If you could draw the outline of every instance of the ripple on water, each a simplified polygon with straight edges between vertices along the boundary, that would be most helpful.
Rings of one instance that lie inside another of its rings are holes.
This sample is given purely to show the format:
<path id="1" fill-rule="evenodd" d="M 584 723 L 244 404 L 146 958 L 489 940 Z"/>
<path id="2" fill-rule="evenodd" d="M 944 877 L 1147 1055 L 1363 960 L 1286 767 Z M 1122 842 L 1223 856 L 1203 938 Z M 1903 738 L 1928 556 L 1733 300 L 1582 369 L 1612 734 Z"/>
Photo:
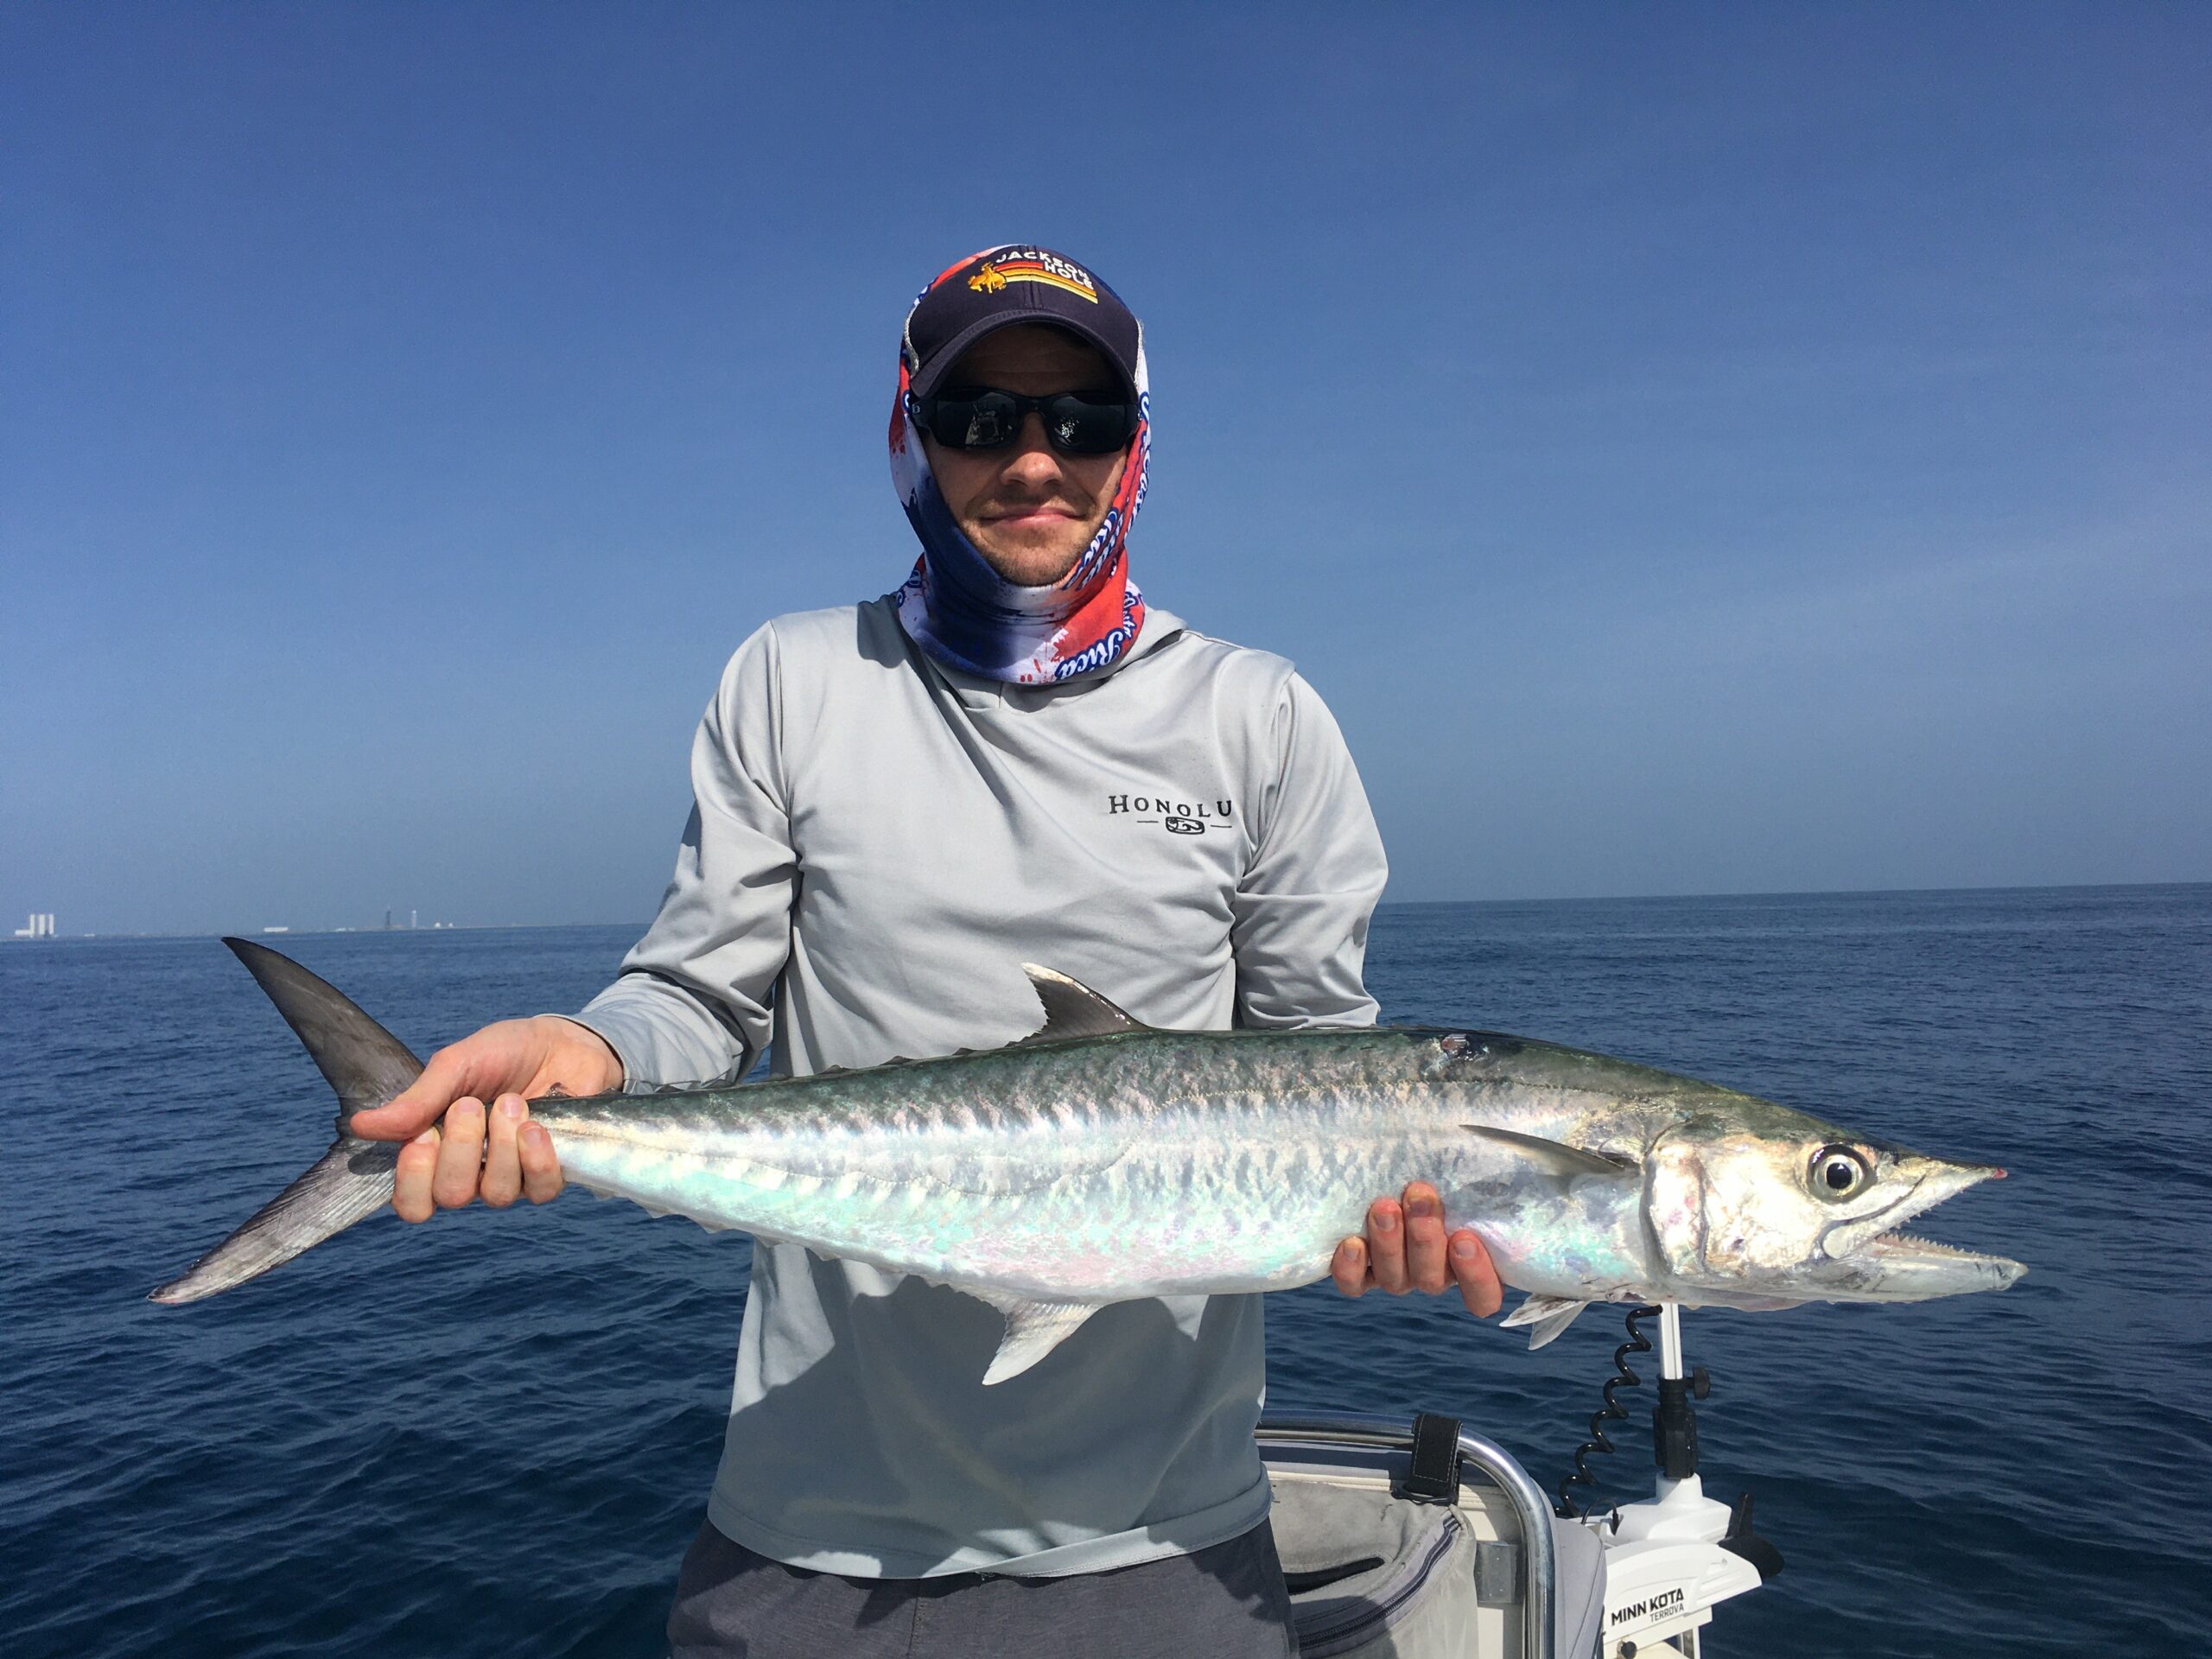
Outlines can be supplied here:
<path id="1" fill-rule="evenodd" d="M 330 1104 L 259 994 L 213 941 L 100 942 L 0 952 L 0 1327 L 10 1332 L 0 1490 L 0 1624 L 8 1654 L 358 1655 L 655 1654 L 674 1569 L 716 1463 L 747 1255 L 744 1242 L 594 1203 L 357 1230 L 243 1294 L 182 1311 L 140 1300 L 320 1150 Z M 1716 1377 L 1700 1421 L 1711 1491 L 1751 1490 L 1789 1572 L 1722 1612 L 1713 1646 L 1738 1655 L 2004 1656 L 2174 1649 L 2212 1621 L 2203 1573 L 2212 1431 L 2202 1387 L 2212 1347 L 2199 1326 L 2212 1090 L 2212 888 L 1387 908 L 1373 929 L 1370 976 L 1392 1018 L 1520 1030 L 1732 1082 L 1933 1151 L 1996 1157 L 2014 1176 L 1946 1205 L 1931 1231 L 2030 1262 L 2031 1276 L 2006 1295 L 1904 1309 L 1692 1314 L 1690 1354 Z M 1519 1452 L 1542 1485 L 1554 1486 L 1582 1433 L 1621 1326 L 1600 1309 L 1541 1353 L 1442 1304 L 1346 1302 L 1318 1287 L 1270 1300 L 1270 1402 L 1285 1407 L 1452 1410 Z M 296 938 L 294 949 L 423 1051 L 493 1014 L 581 1003 L 628 941 L 603 930 Z M 1599 1460 L 1603 1491 L 1625 1499 L 1649 1485 L 1639 1400 L 1617 1458 Z"/>

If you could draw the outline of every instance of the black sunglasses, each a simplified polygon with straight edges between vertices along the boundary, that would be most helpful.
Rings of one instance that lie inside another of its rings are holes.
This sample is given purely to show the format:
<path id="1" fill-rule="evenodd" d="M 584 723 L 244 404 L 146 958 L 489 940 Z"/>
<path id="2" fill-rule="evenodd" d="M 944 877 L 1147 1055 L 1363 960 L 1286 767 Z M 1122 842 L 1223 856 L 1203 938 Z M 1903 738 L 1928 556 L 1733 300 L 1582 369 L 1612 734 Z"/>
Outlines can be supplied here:
<path id="1" fill-rule="evenodd" d="M 1047 442 L 1058 452 L 1073 454 L 1103 454 L 1125 448 L 1135 429 L 1139 415 L 1135 404 L 1098 393 L 1070 392 L 1034 398 L 993 388 L 952 388 L 918 401 L 917 420 L 939 444 L 954 449 L 989 449 L 1005 447 L 1017 441 L 1027 416 L 1033 410 L 1040 415 Z"/>

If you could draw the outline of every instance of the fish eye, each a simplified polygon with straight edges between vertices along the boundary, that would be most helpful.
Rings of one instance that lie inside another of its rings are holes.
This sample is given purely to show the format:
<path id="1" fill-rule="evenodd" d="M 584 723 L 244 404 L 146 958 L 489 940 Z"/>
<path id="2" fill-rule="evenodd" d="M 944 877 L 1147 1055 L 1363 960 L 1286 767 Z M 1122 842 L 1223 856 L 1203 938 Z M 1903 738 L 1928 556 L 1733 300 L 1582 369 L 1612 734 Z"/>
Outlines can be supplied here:
<path id="1" fill-rule="evenodd" d="M 1813 1157 L 1810 1173 L 1815 1195 L 1827 1200 L 1840 1200 L 1855 1195 L 1871 1178 L 1872 1172 L 1863 1157 L 1850 1147 L 1833 1145 L 1821 1147 Z"/>

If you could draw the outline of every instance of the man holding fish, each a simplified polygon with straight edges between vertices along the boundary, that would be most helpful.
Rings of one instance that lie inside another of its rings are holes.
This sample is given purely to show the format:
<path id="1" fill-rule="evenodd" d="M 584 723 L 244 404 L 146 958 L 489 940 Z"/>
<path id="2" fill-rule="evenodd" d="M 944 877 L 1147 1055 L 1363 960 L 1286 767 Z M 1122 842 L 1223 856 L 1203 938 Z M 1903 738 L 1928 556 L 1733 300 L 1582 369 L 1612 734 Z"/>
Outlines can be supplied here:
<path id="1" fill-rule="evenodd" d="M 613 985 L 580 1014 L 503 1020 L 437 1053 L 404 1095 L 352 1121 L 358 1135 L 402 1141 L 391 1205 L 410 1221 L 472 1202 L 547 1201 L 562 1189 L 558 1159 L 524 1099 L 734 1078 L 766 1049 L 778 1071 L 801 1074 L 1017 1041 L 1039 1020 L 1023 962 L 1042 963 L 1100 988 L 1144 1024 L 1170 1029 L 1371 1025 L 1378 1010 L 1361 982 L 1366 927 L 1386 878 L 1382 849 L 1357 774 L 1327 709 L 1284 660 L 1202 636 L 1145 599 L 1129 575 L 1125 538 L 1144 493 L 1150 437 L 1141 331 L 1122 302 L 1087 269 L 1046 248 L 1010 244 L 957 263 L 918 296 L 904 328 L 891 437 L 893 474 L 923 551 L 903 588 L 874 602 L 773 620 L 738 649 L 707 712 L 691 752 L 696 804 L 660 912 Z M 911 1277 L 765 1241 L 756 1245 L 724 1457 L 703 1525 L 683 1564 L 670 1634 L 677 1655 L 1171 1654 L 1281 1656 L 1296 1651 L 1252 1431 L 1264 1378 L 1260 1296 L 1188 1296 L 1109 1306 L 1021 1374 L 984 1386 L 1002 1321 L 981 1301 Z M 1475 1232 L 1450 1232 L 1433 1186 L 1378 1198 L 1331 1266 L 1344 1293 L 1458 1290 L 1473 1313 L 1497 1311 L 1499 1278 Z"/>

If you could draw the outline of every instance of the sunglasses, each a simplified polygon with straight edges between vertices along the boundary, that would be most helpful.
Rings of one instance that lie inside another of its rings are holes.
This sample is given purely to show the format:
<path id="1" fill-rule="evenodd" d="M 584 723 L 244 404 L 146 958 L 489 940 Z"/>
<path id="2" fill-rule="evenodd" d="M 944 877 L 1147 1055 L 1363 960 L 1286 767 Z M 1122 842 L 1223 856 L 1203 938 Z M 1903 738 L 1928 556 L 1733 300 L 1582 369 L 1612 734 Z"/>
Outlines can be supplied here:
<path id="1" fill-rule="evenodd" d="M 1039 413 L 1048 445 L 1063 454 L 1094 455 L 1116 452 L 1125 447 L 1135 430 L 1139 414 L 1136 405 L 1104 394 L 1071 392 L 1033 398 L 992 388 L 954 388 L 918 400 L 916 412 L 918 423 L 941 445 L 956 449 L 993 449 L 1016 442 L 1028 413 Z"/>

